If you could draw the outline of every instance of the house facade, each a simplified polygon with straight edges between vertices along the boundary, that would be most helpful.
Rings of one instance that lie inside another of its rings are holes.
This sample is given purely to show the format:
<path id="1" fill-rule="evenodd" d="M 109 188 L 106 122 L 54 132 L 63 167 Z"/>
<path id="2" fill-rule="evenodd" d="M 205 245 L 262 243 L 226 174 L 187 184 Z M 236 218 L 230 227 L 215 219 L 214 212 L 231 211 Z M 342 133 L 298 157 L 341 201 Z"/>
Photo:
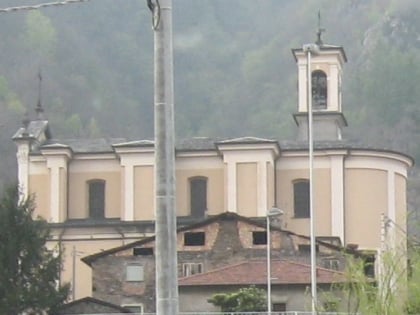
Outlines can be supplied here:
<path id="1" fill-rule="evenodd" d="M 52 246 L 60 244 L 59 250 L 63 253 L 64 263 L 61 280 L 72 283 L 74 299 L 92 295 L 92 270 L 80 261 L 81 257 L 120 246 L 154 234 L 154 144 L 153 140 L 101 139 L 55 139 L 38 107 L 36 119 L 27 122 L 12 137 L 17 146 L 18 180 L 23 196 L 34 196 L 36 203 L 36 213 L 50 222 L 53 233 Z M 407 172 L 413 163 L 412 158 L 402 153 L 386 149 L 367 146 L 344 140 L 341 133 L 347 123 L 344 117 L 341 90 L 343 66 L 346 61 L 344 49 L 338 46 L 322 45 L 318 54 L 311 59 L 311 74 L 314 123 L 314 203 L 316 236 L 339 241 L 344 246 L 357 246 L 377 257 L 386 239 L 396 246 L 404 246 L 404 239 L 396 232 L 395 225 L 406 230 L 406 195 Z M 297 126 L 297 140 L 266 139 L 251 137 L 214 139 L 202 137 L 180 140 L 176 144 L 175 170 L 176 174 L 176 206 L 178 226 L 182 227 L 206 218 L 228 212 L 251 218 L 265 218 L 268 209 L 275 207 L 283 210 L 282 227 L 298 234 L 309 235 L 309 195 L 308 128 L 307 57 L 303 49 L 293 49 L 293 55 L 297 63 L 298 83 L 298 107 L 293 116 Z M 383 216 L 392 224 L 384 232 Z"/>
<path id="2" fill-rule="evenodd" d="M 179 229 L 177 233 L 177 252 L 179 287 L 179 302 L 180 312 L 216 312 L 221 310 L 207 301 L 213 294 L 232 291 L 252 285 L 267 289 L 267 234 L 265 221 L 257 219 L 251 219 L 227 212 Z M 92 268 L 92 292 L 94 298 L 124 307 L 137 305 L 138 312 L 155 313 L 155 238 L 152 236 L 135 242 L 93 254 L 81 259 Z M 309 238 L 281 229 L 277 222 L 273 222 L 270 237 L 272 291 L 273 306 L 277 308 L 282 307 L 283 311 L 290 310 L 303 310 L 310 305 L 310 298 L 307 293 L 310 283 L 310 271 Z M 332 284 L 345 281 L 344 273 L 339 271 L 345 268 L 346 258 L 341 247 L 325 242 L 317 241 L 317 275 L 319 288 L 329 291 Z"/>

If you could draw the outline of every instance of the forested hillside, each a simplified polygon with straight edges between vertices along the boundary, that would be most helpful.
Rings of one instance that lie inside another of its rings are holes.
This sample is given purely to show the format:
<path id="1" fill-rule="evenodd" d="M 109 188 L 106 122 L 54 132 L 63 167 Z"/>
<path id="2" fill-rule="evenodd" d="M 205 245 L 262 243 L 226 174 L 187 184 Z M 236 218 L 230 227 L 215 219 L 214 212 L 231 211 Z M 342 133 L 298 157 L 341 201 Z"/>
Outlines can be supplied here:
<path id="1" fill-rule="evenodd" d="M 348 59 L 343 80 L 344 111 L 349 124 L 346 137 L 401 150 L 420 159 L 420 87 L 420 1 L 415 0 L 174 0 L 175 111 L 177 136 L 253 135 L 262 137 L 293 138 L 295 129 L 292 114 L 296 109 L 296 67 L 290 49 L 315 40 L 318 10 L 322 13 L 322 25 L 326 30 L 323 38 L 326 43 L 344 46 Z M 0 14 L 0 122 L 1 182 L 15 179 L 15 150 L 10 138 L 20 125 L 25 111 L 33 116 L 38 97 L 38 71 L 42 72 L 42 102 L 55 137 L 106 137 L 151 138 L 153 133 L 153 37 L 150 14 L 145 0 L 94 0 L 84 3 L 53 7 L 35 11 L 23 11 Z M 0 8 L 39 3 L 43 0 L 0 0 Z M 411 210 L 420 204 L 418 191 L 411 194 Z M 420 185 L 413 175 L 411 189 Z"/>

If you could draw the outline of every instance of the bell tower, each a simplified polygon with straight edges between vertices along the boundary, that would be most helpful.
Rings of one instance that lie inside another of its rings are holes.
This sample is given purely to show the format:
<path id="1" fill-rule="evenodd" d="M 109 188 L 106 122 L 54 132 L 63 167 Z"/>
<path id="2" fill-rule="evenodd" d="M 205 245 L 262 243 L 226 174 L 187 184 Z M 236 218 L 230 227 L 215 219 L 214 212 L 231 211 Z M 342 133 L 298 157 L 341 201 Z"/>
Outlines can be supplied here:
<path id="1" fill-rule="evenodd" d="M 317 40 L 314 44 L 305 45 L 301 48 L 293 49 L 292 50 L 298 69 L 298 104 L 297 113 L 294 114 L 295 121 L 298 126 L 298 140 L 308 140 L 308 94 L 312 101 L 314 140 L 341 140 L 342 136 L 342 128 L 348 125 L 342 112 L 342 99 L 341 90 L 343 65 L 347 60 L 343 47 L 339 46 L 324 44 L 321 38 L 322 29 L 318 29 Z M 316 47 L 308 52 L 307 46 Z M 308 93 L 308 86 L 312 90 Z M 308 80 L 311 80 L 310 84 L 308 84 Z M 310 71 L 311 77 L 308 78 Z"/>

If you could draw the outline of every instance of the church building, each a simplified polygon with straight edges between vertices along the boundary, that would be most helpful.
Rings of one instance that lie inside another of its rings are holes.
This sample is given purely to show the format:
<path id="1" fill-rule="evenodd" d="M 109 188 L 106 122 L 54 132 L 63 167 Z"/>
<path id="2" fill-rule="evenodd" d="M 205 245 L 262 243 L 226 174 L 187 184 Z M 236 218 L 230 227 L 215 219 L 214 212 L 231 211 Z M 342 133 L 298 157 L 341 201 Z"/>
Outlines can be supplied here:
<path id="1" fill-rule="evenodd" d="M 377 260 L 385 241 L 391 240 L 394 246 L 405 246 L 405 240 L 396 230 L 395 225 L 406 230 L 406 211 L 407 173 L 414 160 L 404 153 L 358 144 L 343 139 L 342 130 L 347 126 L 341 92 L 343 68 L 347 59 L 343 47 L 321 44 L 318 53 L 311 56 L 310 75 L 308 79 L 308 55 L 303 48 L 291 50 L 297 66 L 298 88 L 298 104 L 292 116 L 297 125 L 297 138 L 291 140 L 250 137 L 212 139 L 204 137 L 177 140 L 175 151 L 177 221 L 179 228 L 227 212 L 249 218 L 265 220 L 268 210 L 274 207 L 282 210 L 281 227 L 298 234 L 308 236 L 310 232 L 308 138 L 308 99 L 313 103 L 314 168 L 313 191 L 316 237 L 346 247 L 356 248 L 372 255 L 372 261 Z M 18 180 L 23 196 L 35 196 L 36 212 L 50 223 L 53 235 L 51 246 L 57 243 L 64 256 L 64 267 L 60 281 L 73 283 L 73 300 L 92 295 L 92 277 L 90 268 L 79 259 L 84 257 L 154 235 L 154 141 L 149 139 L 56 139 L 42 115 L 27 122 L 12 137 L 17 146 Z M 312 85 L 309 99 L 307 84 L 309 79 Z M 384 230 L 384 217 L 389 224 Z M 38 114 L 43 110 L 38 106 Z"/>

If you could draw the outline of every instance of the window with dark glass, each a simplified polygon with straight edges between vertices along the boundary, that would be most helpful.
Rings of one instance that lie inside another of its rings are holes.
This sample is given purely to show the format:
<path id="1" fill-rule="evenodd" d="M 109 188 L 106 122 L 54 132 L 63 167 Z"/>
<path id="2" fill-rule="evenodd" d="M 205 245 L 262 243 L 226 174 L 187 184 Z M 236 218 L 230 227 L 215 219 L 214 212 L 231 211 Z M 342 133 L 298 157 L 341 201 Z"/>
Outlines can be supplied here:
<path id="1" fill-rule="evenodd" d="M 89 204 L 89 217 L 95 219 L 103 219 L 105 216 L 105 181 L 101 180 L 94 180 L 88 182 Z"/>
<path id="2" fill-rule="evenodd" d="M 205 233 L 203 232 L 188 232 L 184 233 L 184 245 L 187 246 L 200 246 L 205 245 Z"/>
<path id="3" fill-rule="evenodd" d="M 205 213 L 207 209 L 207 178 L 203 177 L 196 177 L 190 179 L 190 204 L 191 216 L 196 217 L 204 217 Z"/>
<path id="4" fill-rule="evenodd" d="M 153 248 L 149 247 L 137 247 L 133 248 L 133 256 L 146 256 L 153 255 L 154 253 Z"/>
<path id="5" fill-rule="evenodd" d="M 267 244 L 267 232 L 265 231 L 253 231 L 252 233 L 253 245 L 263 245 Z"/>
<path id="6" fill-rule="evenodd" d="M 327 107 L 327 76 L 324 72 L 320 70 L 315 70 L 317 71 L 312 72 L 312 96 L 313 108 L 316 109 L 326 109 Z"/>
<path id="7" fill-rule="evenodd" d="M 298 251 L 303 254 L 309 254 L 311 249 L 310 244 L 298 244 Z M 319 246 L 317 243 L 315 246 L 315 251 L 318 252 L 319 252 Z"/>
<path id="8" fill-rule="evenodd" d="M 375 255 L 373 254 L 366 254 L 364 258 L 364 273 L 366 276 L 374 278 L 375 276 Z"/>
<path id="9" fill-rule="evenodd" d="M 309 181 L 305 180 L 300 180 L 293 183 L 294 195 L 294 217 L 297 218 L 309 218 L 310 216 L 309 197 Z"/>

